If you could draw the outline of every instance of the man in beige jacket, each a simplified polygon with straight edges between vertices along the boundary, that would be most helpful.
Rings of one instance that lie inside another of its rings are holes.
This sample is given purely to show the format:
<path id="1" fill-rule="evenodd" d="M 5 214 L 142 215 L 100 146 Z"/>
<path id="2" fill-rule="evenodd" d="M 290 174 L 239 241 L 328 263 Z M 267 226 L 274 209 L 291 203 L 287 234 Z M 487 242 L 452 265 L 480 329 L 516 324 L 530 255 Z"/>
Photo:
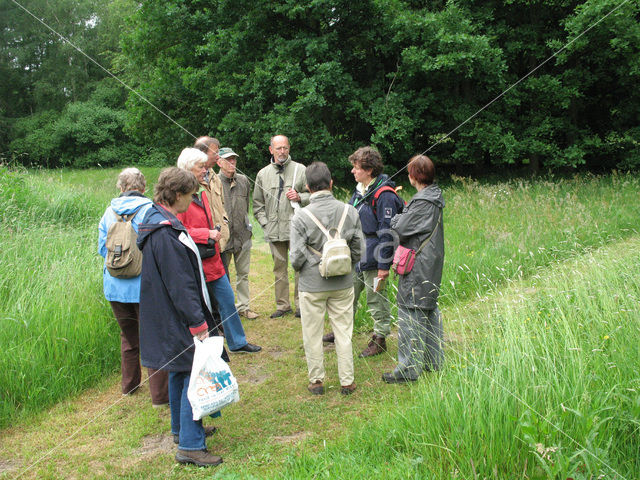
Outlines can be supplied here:
<path id="1" fill-rule="evenodd" d="M 215 240 L 219 242 L 220 252 L 224 251 L 230 236 L 227 214 L 225 210 L 224 203 L 223 187 L 220 179 L 213 169 L 216 164 L 219 157 L 220 142 L 215 137 L 203 136 L 196 140 L 194 147 L 207 154 L 208 160 L 206 164 L 207 172 L 205 177 L 205 181 L 208 186 L 208 197 L 214 224 L 220 226 L 220 238 Z"/>
<path id="2" fill-rule="evenodd" d="M 305 166 L 291 160 L 289 139 L 283 135 L 277 135 L 271 138 L 269 149 L 271 156 L 270 164 L 259 171 L 255 181 L 253 201 L 253 214 L 263 229 L 265 241 L 269 243 L 274 264 L 276 309 L 270 318 L 278 318 L 292 311 L 289 295 L 288 264 L 288 257 L 291 219 L 296 209 L 309 203 L 309 194 L 306 187 Z M 298 300 L 298 274 L 295 273 L 295 283 L 294 298 L 296 306 L 296 316 L 300 317 L 300 312 Z"/>

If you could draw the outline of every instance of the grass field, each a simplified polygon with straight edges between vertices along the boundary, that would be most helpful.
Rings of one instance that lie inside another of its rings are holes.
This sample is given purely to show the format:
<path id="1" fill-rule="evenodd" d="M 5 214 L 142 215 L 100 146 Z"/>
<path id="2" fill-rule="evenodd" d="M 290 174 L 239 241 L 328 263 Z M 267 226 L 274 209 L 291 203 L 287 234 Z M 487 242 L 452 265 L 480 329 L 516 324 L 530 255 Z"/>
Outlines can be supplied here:
<path id="1" fill-rule="evenodd" d="M 265 346 L 263 355 L 232 358 L 231 367 L 240 380 L 242 402 L 229 408 L 217 423 L 222 431 L 209 442 L 212 450 L 223 454 L 226 463 L 213 472 L 175 466 L 168 432 L 168 412 L 152 410 L 145 392 L 123 400 L 119 394 L 119 331 L 101 291 L 101 259 L 96 253 L 97 223 L 114 192 L 117 170 L 16 172 L 0 170 L 0 327 L 0 396 L 0 425 L 13 427 L 0 432 L 0 478 L 116 478 L 211 478 L 281 477 L 286 478 L 640 478 L 640 404 L 638 366 L 640 277 L 638 180 L 634 175 L 578 176 L 572 178 L 482 183 L 458 177 L 444 185 L 446 262 L 441 300 L 447 340 L 446 368 L 409 388 L 382 385 L 379 375 L 394 366 L 395 339 L 387 356 L 356 360 L 357 393 L 349 399 L 339 398 L 333 350 L 326 355 L 329 391 L 322 399 L 308 397 L 299 323 L 293 317 L 275 321 L 266 318 L 273 309 L 271 259 L 257 227 L 250 285 L 260 320 L 245 324 L 249 340 Z M 353 350 L 365 347 L 370 320 L 361 306 Z M 151 181 L 157 177 L 158 169 L 143 170 Z"/>

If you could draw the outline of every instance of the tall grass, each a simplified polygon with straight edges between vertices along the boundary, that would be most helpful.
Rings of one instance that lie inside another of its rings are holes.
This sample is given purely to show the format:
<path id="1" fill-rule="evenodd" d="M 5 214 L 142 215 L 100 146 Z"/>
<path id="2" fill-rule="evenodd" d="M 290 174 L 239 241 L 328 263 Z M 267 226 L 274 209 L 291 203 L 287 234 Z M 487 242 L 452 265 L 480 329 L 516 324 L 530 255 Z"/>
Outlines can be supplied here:
<path id="1" fill-rule="evenodd" d="M 117 371 L 119 364 L 119 330 L 102 292 L 102 259 L 97 254 L 97 224 L 110 198 L 116 194 L 115 184 L 118 170 L 83 172 L 30 172 L 0 167 L 0 302 L 0 426 L 5 426 L 22 415 L 33 413 L 96 383 L 102 377 Z"/>
<path id="2" fill-rule="evenodd" d="M 601 246 L 617 239 L 626 238 L 638 232 L 640 213 L 640 179 L 633 174 L 614 174 L 607 176 L 582 175 L 569 178 L 530 180 L 512 180 L 504 182 L 485 183 L 457 176 L 442 186 L 446 205 L 444 210 L 445 260 L 440 298 L 440 305 L 445 307 L 473 297 L 480 297 L 516 279 L 526 277 L 551 264 Z M 372 320 L 366 312 L 366 304 L 361 300 L 356 319 L 356 329 L 367 330 L 372 328 Z M 392 276 L 388 301 L 394 306 L 397 281 Z M 402 194 L 408 201 L 415 190 L 409 187 Z"/>
<path id="3" fill-rule="evenodd" d="M 485 294 L 508 281 L 535 273 L 539 268 L 603 245 L 617 239 L 626 238 L 638 232 L 640 213 L 639 189 L 640 180 L 636 175 L 615 173 L 608 176 L 581 175 L 566 179 L 518 180 L 489 184 L 458 177 L 444 190 L 446 205 L 444 218 L 446 253 L 442 290 L 440 300 L 443 305 Z"/>
<path id="4" fill-rule="evenodd" d="M 29 413 L 45 407 L 96 382 L 102 376 L 118 370 L 118 327 L 102 294 L 101 259 L 96 253 L 97 223 L 110 199 L 116 195 L 115 185 L 118 169 L 83 171 L 10 171 L 0 166 L 0 345 L 4 346 L 0 354 L 0 426 L 6 425 L 23 412 Z M 445 235 L 447 246 L 442 302 L 447 307 L 486 293 L 515 279 L 533 274 L 542 267 L 618 238 L 627 237 L 636 228 L 640 205 L 637 196 L 639 180 L 627 174 L 603 177 L 578 177 L 563 180 L 515 181 L 487 185 L 461 178 L 445 187 Z M 144 169 L 150 192 L 160 169 Z M 361 326 L 370 327 L 363 303 L 356 321 Z M 257 245 L 262 235 L 256 225 Z M 393 285 L 390 300 L 394 300 Z"/>
<path id="5" fill-rule="evenodd" d="M 550 479 L 640 478 L 640 360 L 637 353 L 640 342 L 640 240 L 637 236 L 565 264 L 549 274 L 540 275 L 489 297 L 486 301 L 460 305 L 447 315 L 452 329 L 477 329 L 476 339 L 465 345 L 450 345 L 445 371 L 430 375 L 415 387 L 414 404 L 399 407 L 391 402 L 381 405 L 381 416 L 317 455 L 292 455 L 280 478 L 431 478 Z"/>

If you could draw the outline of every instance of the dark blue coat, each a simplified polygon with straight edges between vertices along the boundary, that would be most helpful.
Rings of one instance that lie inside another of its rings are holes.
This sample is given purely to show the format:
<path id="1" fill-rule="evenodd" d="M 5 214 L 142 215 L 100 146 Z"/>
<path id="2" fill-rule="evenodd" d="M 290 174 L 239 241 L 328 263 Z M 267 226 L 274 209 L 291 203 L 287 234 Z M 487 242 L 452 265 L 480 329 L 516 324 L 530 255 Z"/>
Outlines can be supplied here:
<path id="1" fill-rule="evenodd" d="M 142 365 L 149 368 L 183 372 L 190 371 L 193 363 L 194 344 L 193 335 L 205 325 L 210 326 L 214 325 L 210 308 L 207 304 L 209 300 L 203 280 L 198 256 L 191 246 L 193 242 L 188 235 L 186 229 L 175 216 L 163 208 L 154 204 L 149 210 L 138 230 L 138 245 L 143 253 L 140 302 L 140 344 Z"/>
<path id="2" fill-rule="evenodd" d="M 355 189 L 349 203 L 355 207 L 359 214 L 366 245 L 366 252 L 356 267 L 357 271 L 378 270 L 389 270 L 393 261 L 394 249 L 393 237 L 390 231 L 390 222 L 392 217 L 402 211 L 404 203 L 394 192 L 386 191 L 381 193 L 375 203 L 375 214 L 372 204 L 376 191 L 386 185 L 395 188 L 395 183 L 385 174 L 381 174 L 373 182 L 374 188 L 368 191 L 365 198 Z"/>

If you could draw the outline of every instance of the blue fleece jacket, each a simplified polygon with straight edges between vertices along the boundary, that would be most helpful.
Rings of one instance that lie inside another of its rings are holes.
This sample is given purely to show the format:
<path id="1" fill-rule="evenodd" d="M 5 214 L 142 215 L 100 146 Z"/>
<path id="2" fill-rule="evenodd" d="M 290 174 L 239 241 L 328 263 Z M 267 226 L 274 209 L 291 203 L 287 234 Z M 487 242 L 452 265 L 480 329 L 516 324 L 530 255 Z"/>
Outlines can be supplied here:
<path id="1" fill-rule="evenodd" d="M 132 221 L 132 225 L 135 231 L 138 232 L 138 226 L 144 218 L 149 208 L 152 204 L 152 201 L 136 191 L 122 193 L 119 197 L 114 198 L 102 217 L 99 224 L 98 253 L 105 259 L 107 254 L 106 243 L 107 232 L 111 224 L 118 220 L 114 212 L 120 215 L 129 215 L 139 208 L 138 212 Z M 124 303 L 139 303 L 140 295 L 140 276 L 128 279 L 117 278 L 110 275 L 104 263 L 103 264 L 103 289 L 105 297 L 108 301 L 114 301 Z"/>

